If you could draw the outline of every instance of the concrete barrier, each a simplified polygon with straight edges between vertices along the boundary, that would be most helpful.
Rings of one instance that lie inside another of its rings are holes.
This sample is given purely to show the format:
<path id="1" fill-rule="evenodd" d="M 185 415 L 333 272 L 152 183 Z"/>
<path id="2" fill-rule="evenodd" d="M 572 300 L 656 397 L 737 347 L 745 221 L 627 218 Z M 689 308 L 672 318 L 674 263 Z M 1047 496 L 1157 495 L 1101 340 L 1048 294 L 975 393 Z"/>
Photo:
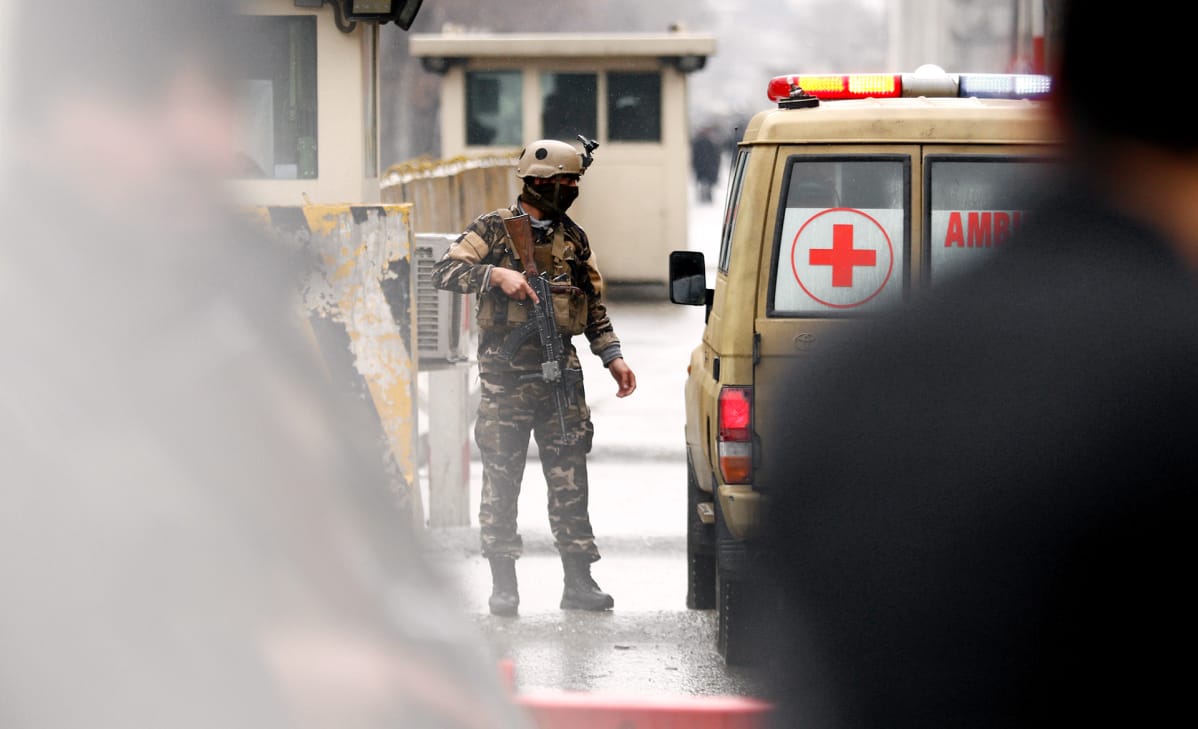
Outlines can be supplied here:
<path id="1" fill-rule="evenodd" d="M 512 204 L 521 187 L 514 170 L 519 149 L 508 154 L 444 160 L 420 159 L 393 166 L 381 177 L 380 194 L 384 202 L 413 205 L 412 229 L 416 235 L 445 236 L 452 240 L 479 215 Z M 469 475 L 471 456 L 470 431 L 477 400 L 477 386 L 470 379 L 467 361 L 449 364 L 428 362 L 421 376 L 426 401 L 437 401 L 437 409 L 424 408 L 422 414 L 427 423 L 427 448 L 428 524 L 435 527 L 469 525 Z M 474 352 L 469 350 L 465 357 L 473 360 Z"/>
<path id="2" fill-rule="evenodd" d="M 380 441 L 395 478 L 397 491 L 415 526 L 423 526 L 423 508 L 416 464 L 417 422 L 416 395 L 418 361 L 413 338 L 416 329 L 411 204 L 363 205 L 261 206 L 250 211 L 274 237 L 311 263 L 305 279 L 299 283 L 303 311 L 297 313 L 310 323 L 315 343 L 331 377 L 339 385 L 370 401 L 379 417 Z"/>
<path id="3" fill-rule="evenodd" d="M 445 160 L 419 159 L 392 166 L 381 178 L 380 191 L 382 201 L 390 203 L 412 203 L 415 207 L 412 225 L 415 233 L 459 233 L 480 214 L 511 205 L 519 191 L 520 183 L 513 171 L 519 150 L 513 150 L 509 155 L 492 155 L 476 157 L 461 157 Z"/>

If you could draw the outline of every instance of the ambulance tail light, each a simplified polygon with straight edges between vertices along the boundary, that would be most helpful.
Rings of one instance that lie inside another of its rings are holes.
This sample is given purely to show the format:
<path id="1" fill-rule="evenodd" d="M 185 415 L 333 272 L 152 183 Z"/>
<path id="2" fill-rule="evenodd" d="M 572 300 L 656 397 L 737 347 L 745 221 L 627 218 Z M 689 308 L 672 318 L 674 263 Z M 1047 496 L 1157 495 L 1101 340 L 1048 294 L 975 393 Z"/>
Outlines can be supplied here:
<path id="1" fill-rule="evenodd" d="M 795 87 L 801 88 L 806 93 L 824 100 L 898 97 L 902 95 L 902 76 L 893 74 L 852 74 L 844 75 L 800 74 L 776 77 L 770 80 L 767 89 L 767 95 L 771 101 L 778 102 L 788 99 Z"/>
<path id="2" fill-rule="evenodd" d="M 752 427 L 753 393 L 752 387 L 726 386 L 721 389 L 718 399 L 718 436 L 717 449 L 720 468 L 723 481 L 730 484 L 748 483 L 751 479 L 753 467 L 752 450 Z"/>
<path id="3" fill-rule="evenodd" d="M 1046 75 L 1030 74 L 960 74 L 959 79 L 959 96 L 965 97 L 1015 99 L 1042 99 L 1047 97 L 1051 90 L 1051 77 Z"/>

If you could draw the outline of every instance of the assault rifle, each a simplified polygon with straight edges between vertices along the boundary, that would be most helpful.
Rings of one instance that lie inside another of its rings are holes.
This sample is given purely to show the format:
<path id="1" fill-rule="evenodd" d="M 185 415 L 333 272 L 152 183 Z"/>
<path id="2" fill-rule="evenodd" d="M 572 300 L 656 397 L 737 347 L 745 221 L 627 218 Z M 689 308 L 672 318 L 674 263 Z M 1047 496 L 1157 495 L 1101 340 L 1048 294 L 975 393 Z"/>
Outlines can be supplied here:
<path id="1" fill-rule="evenodd" d="M 541 373 L 527 375 L 521 379 L 531 380 L 538 379 L 553 385 L 554 398 L 564 439 L 566 434 L 565 407 L 572 401 L 576 384 L 582 381 L 582 370 L 565 367 L 565 345 L 556 325 L 552 294 L 556 292 L 582 293 L 576 286 L 555 284 L 538 272 L 535 260 L 532 229 L 527 215 L 519 215 L 504 219 L 505 229 L 512 241 L 515 254 L 523 266 L 525 277 L 539 300 L 534 304 L 529 300 L 524 305 L 531 307 L 530 318 L 506 336 L 501 346 L 500 357 L 510 361 L 524 341 L 535 334 L 539 337 L 542 353 Z"/>

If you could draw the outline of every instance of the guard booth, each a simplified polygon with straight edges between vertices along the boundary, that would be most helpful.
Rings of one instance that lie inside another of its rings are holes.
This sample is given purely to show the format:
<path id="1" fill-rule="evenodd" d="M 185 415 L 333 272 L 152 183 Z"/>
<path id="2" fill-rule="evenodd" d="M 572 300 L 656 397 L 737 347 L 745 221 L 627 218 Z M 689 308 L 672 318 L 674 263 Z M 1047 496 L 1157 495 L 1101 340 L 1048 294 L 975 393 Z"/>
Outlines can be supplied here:
<path id="1" fill-rule="evenodd" d="M 283 244 L 293 246 L 313 263 L 307 279 L 301 282 L 304 315 L 312 331 L 313 340 L 334 384 L 372 404 L 379 417 L 379 440 L 395 480 L 397 494 L 416 526 L 423 526 L 424 510 L 416 457 L 418 434 L 415 282 L 410 204 L 381 204 L 379 181 L 379 30 L 382 23 L 395 22 L 406 30 L 421 6 L 420 0 L 243 0 L 236 41 L 242 75 L 238 88 L 246 129 L 240 145 L 241 169 L 231 188 L 252 218 Z"/>
<path id="2" fill-rule="evenodd" d="M 380 6 L 388 3 L 358 3 L 346 0 L 244 0 L 239 10 L 245 17 L 238 49 L 246 55 L 247 78 L 241 78 L 239 91 L 248 127 L 242 143 L 242 175 L 233 183 L 241 199 L 254 204 L 291 205 L 307 200 L 320 203 L 375 203 L 379 201 L 379 21 L 353 12 L 355 5 Z"/>
<path id="3" fill-rule="evenodd" d="M 569 214 L 587 230 L 605 278 L 611 283 L 645 285 L 664 296 L 669 250 L 686 246 L 690 142 L 686 76 L 702 69 L 716 47 L 715 36 L 678 31 L 658 34 L 493 34 L 471 33 L 413 34 L 410 39 L 410 54 L 421 58 L 423 69 L 441 75 L 441 158 L 517 153 L 526 142 L 540 138 L 556 138 L 576 143 L 579 134 L 601 142 L 593 164 L 585 175 L 580 196 Z"/>

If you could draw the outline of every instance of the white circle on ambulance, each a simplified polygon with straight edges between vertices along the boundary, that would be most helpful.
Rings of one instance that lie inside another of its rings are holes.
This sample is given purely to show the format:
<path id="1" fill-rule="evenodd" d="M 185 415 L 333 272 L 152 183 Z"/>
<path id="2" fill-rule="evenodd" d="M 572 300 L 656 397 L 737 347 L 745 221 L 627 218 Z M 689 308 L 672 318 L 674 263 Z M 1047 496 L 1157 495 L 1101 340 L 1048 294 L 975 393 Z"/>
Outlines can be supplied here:
<path id="1" fill-rule="evenodd" d="M 902 239 L 903 213 L 901 209 L 864 210 L 842 207 L 823 209 L 787 208 L 783 225 L 783 246 L 789 240 L 789 271 L 780 268 L 776 279 L 775 310 L 806 314 L 830 310 L 856 309 L 868 305 L 872 308 L 893 303 L 901 296 L 903 272 Z"/>

